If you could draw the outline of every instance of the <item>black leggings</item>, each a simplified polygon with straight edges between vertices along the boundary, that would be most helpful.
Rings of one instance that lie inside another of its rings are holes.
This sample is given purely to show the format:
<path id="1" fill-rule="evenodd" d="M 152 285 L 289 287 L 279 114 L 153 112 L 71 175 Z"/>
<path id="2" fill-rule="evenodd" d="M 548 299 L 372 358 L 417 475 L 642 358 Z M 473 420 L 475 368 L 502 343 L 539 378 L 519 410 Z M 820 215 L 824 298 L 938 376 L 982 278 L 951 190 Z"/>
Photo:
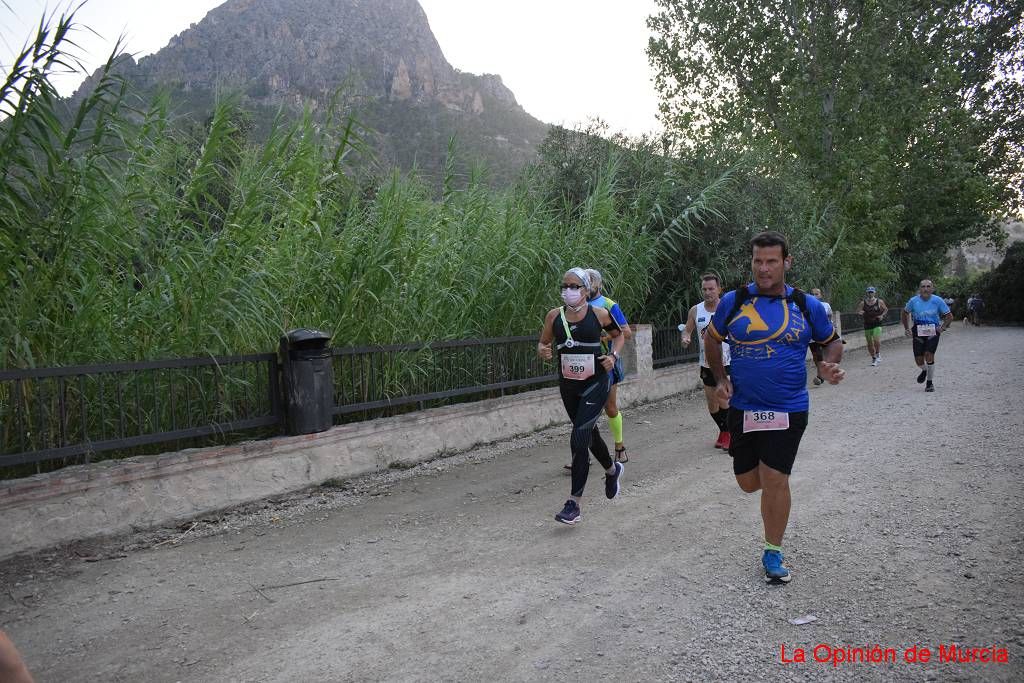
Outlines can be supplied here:
<path id="1" fill-rule="evenodd" d="M 587 381 L 561 380 L 559 387 L 564 406 L 574 425 L 570 440 L 570 447 L 572 452 L 571 495 L 578 497 L 583 495 L 589 472 L 589 453 L 591 453 L 606 470 L 614 465 L 606 444 L 600 436 L 597 426 L 597 421 L 603 411 L 612 383 L 611 374 L 602 373 Z"/>

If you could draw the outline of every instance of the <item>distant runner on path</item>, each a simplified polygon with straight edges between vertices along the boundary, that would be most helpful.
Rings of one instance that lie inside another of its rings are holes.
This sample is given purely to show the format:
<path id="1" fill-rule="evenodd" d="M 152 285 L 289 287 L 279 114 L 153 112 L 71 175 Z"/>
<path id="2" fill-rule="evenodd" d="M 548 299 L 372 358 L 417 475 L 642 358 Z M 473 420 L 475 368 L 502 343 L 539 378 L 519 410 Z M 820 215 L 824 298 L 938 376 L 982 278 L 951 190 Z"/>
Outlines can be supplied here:
<path id="1" fill-rule="evenodd" d="M 739 487 L 748 494 L 760 490 L 765 543 L 762 560 L 767 583 L 789 583 L 792 573 L 783 563 L 782 542 L 791 507 L 789 478 L 808 418 L 809 399 L 806 383 L 806 354 L 812 341 L 822 345 L 823 361 L 818 368 L 823 379 L 837 385 L 846 375 L 839 365 L 843 351 L 842 344 L 827 316 L 825 308 L 816 298 L 785 284 L 785 276 L 792 263 L 785 237 L 778 232 L 762 232 L 751 239 L 753 283 L 724 295 L 707 329 L 706 356 L 718 385 L 716 389 L 721 400 L 731 400 L 729 418 L 734 473 Z M 725 374 L 721 344 L 728 338 L 730 342 L 732 378 Z"/>
<path id="2" fill-rule="evenodd" d="M 934 374 L 935 356 L 941 332 L 947 330 L 952 321 L 953 316 L 947 304 L 937 296 L 933 296 L 934 286 L 931 280 L 925 279 L 920 282 L 919 294 L 909 299 L 901 313 L 901 320 L 905 330 L 905 336 L 912 337 L 915 362 L 921 370 L 916 379 L 917 383 L 926 383 L 925 391 L 931 392 L 935 391 L 933 382 Z"/>
<path id="3" fill-rule="evenodd" d="M 545 359 L 553 359 L 553 343 L 558 354 L 559 389 L 564 406 L 573 424 L 570 442 L 572 457 L 571 488 L 570 497 L 555 518 L 558 522 L 571 525 L 579 521 L 581 514 L 579 503 L 588 478 L 590 449 L 605 471 L 605 492 L 608 499 L 614 498 L 618 493 L 620 480 L 624 467 L 622 463 L 614 462 L 596 424 L 606 403 L 612 381 L 611 372 L 624 344 L 624 339 L 617 323 L 606 309 L 590 305 L 586 297 L 591 287 L 590 278 L 582 268 L 573 268 L 563 275 L 560 289 L 565 306 L 550 310 L 546 316 L 538 344 L 538 355 Z M 602 352 L 602 329 L 611 339 L 611 350 L 607 355 Z"/>
<path id="4" fill-rule="evenodd" d="M 826 311 L 826 314 L 829 321 L 834 323 L 834 314 L 831 305 L 825 301 L 821 288 L 811 288 L 811 294 L 818 299 Z"/>
<path id="5" fill-rule="evenodd" d="M 683 346 L 687 348 L 696 329 L 699 348 L 699 371 L 708 408 L 711 417 L 719 429 L 719 436 L 714 444 L 714 448 L 728 449 L 730 445 L 730 435 L 728 425 L 728 400 L 722 401 L 715 391 L 716 381 L 707 361 L 705 350 L 705 332 L 719 304 L 722 290 L 718 276 L 712 273 L 701 275 L 701 287 L 703 301 L 691 307 L 685 325 L 683 326 L 681 340 Z M 727 376 L 730 371 L 730 362 L 729 347 L 727 343 L 722 346 L 722 360 Z"/>
<path id="6" fill-rule="evenodd" d="M 866 288 L 865 295 L 859 303 L 855 313 L 863 317 L 863 326 L 868 350 L 872 357 L 871 365 L 874 367 L 878 366 L 881 360 L 880 345 L 882 333 L 882 320 L 888 312 L 888 308 L 884 300 L 878 297 L 876 287 L 870 286 Z"/>
<path id="7" fill-rule="evenodd" d="M 978 294 L 973 294 L 968 300 L 967 305 L 968 319 L 971 324 L 975 326 L 981 326 L 981 319 L 985 304 L 983 298 Z"/>

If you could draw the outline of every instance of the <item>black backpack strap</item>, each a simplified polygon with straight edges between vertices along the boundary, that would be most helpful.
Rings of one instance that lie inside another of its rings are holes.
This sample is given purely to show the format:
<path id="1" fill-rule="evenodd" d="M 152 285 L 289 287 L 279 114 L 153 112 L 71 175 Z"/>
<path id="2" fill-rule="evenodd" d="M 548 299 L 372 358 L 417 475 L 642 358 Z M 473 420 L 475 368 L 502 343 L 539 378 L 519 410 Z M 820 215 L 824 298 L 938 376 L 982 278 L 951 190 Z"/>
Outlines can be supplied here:
<path id="1" fill-rule="evenodd" d="M 789 298 L 796 304 L 810 326 L 810 317 L 808 311 L 806 297 L 806 293 L 801 289 L 794 287 L 792 292 Z"/>
<path id="2" fill-rule="evenodd" d="M 734 291 L 734 300 L 732 309 L 726 318 L 725 324 L 726 328 L 723 332 L 726 337 L 728 334 L 728 326 L 740 311 L 742 306 L 747 300 L 749 297 L 748 285 L 742 285 Z"/>
<path id="3" fill-rule="evenodd" d="M 808 326 L 811 330 L 812 340 L 810 347 L 816 361 L 821 360 L 820 356 L 820 352 L 822 345 L 813 341 L 814 335 L 814 330 L 812 321 L 807 306 L 806 293 L 801 289 L 794 287 L 792 292 L 787 299 L 793 301 L 801 312 Z"/>

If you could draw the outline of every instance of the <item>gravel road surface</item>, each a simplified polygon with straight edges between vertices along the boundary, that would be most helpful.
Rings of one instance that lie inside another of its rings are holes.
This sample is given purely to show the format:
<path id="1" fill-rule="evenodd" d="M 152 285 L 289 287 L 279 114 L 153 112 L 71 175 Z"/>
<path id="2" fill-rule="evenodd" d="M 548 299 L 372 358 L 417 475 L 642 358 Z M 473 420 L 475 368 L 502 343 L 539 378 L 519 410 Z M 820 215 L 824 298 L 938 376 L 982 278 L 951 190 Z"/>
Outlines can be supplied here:
<path id="1" fill-rule="evenodd" d="M 284 496 L 173 528 L 69 546 L 0 563 L 0 622 L 19 646 L 38 681 L 663 680 L 933 680 L 1024 681 L 1024 496 L 1022 492 L 1024 329 L 961 327 L 959 323 L 940 342 L 934 394 L 917 385 L 909 341 L 886 342 L 881 366 L 872 369 L 864 349 L 847 354 L 847 379 L 839 386 L 812 387 L 812 416 L 792 477 L 794 509 L 783 547 L 795 579 L 787 586 L 765 586 L 761 576 L 759 498 L 737 489 L 728 456 L 710 446 L 717 434 L 700 395 L 683 396 L 624 411 L 630 455 L 619 499 L 606 501 L 599 473 L 591 479 L 580 524 L 568 528 L 552 520 L 567 496 L 568 428 L 561 427 L 423 464 Z M 798 626 L 789 621 L 810 615 L 817 620 Z"/>

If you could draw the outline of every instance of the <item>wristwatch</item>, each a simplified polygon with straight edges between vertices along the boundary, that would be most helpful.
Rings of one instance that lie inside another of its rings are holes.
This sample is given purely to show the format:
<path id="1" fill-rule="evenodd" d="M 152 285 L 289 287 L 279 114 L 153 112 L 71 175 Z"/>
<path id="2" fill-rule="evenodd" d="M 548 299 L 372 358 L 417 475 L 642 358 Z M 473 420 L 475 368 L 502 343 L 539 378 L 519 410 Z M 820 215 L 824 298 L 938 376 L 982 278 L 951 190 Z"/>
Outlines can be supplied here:
<path id="1" fill-rule="evenodd" d="M 609 354 L 613 356 L 618 360 L 620 357 L 616 351 L 612 350 Z"/>

